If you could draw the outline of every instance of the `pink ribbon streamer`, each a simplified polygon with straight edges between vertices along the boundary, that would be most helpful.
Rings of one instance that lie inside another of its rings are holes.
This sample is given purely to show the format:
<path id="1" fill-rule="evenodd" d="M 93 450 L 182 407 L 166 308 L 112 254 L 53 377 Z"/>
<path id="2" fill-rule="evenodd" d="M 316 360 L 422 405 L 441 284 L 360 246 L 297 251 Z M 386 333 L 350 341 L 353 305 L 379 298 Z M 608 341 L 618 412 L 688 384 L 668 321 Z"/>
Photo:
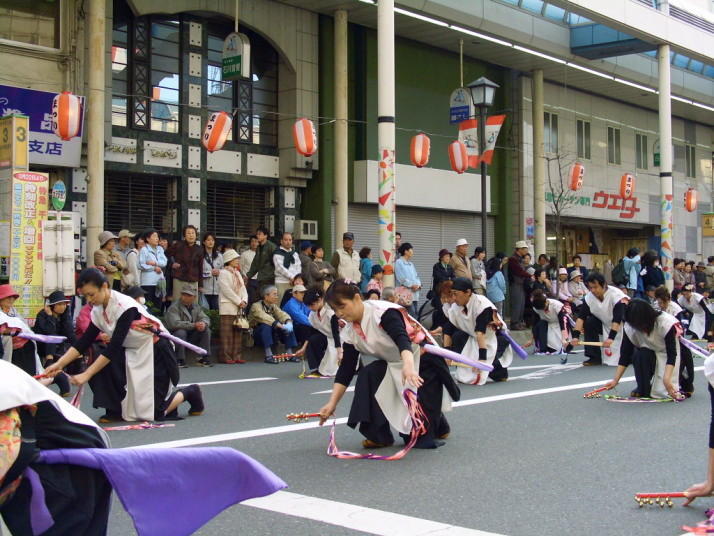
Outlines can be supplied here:
<path id="1" fill-rule="evenodd" d="M 389 461 L 402 459 L 411 450 L 418 440 L 418 437 L 426 433 L 426 424 L 428 420 L 418 400 L 415 392 L 409 389 L 404 389 L 403 394 L 412 423 L 412 428 L 410 434 L 410 439 L 403 449 L 394 454 L 389 456 L 372 454 L 374 453 L 362 454 L 346 451 L 340 451 L 336 444 L 335 437 L 335 432 L 336 422 L 334 420 L 331 428 L 327 451 L 327 455 L 341 459 L 365 459 Z"/>
<path id="2" fill-rule="evenodd" d="M 150 429 L 170 427 L 174 427 L 176 424 L 156 424 L 147 422 L 143 422 L 138 424 L 125 425 L 110 427 L 106 427 L 102 429 L 105 431 L 115 431 L 138 430 L 145 430 Z"/>

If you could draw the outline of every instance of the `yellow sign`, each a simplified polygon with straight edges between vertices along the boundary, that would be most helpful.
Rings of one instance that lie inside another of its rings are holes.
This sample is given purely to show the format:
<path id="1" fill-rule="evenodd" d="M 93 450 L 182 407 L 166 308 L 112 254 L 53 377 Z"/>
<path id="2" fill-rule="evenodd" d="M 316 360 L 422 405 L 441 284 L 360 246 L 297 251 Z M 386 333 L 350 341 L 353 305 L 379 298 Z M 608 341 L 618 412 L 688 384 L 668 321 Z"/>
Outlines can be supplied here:
<path id="1" fill-rule="evenodd" d="M 29 161 L 29 117 L 22 115 L 14 114 L 0 119 L 0 168 L 13 168 L 17 170 L 27 170 Z"/>
<path id="2" fill-rule="evenodd" d="M 49 191 L 49 174 L 24 171 L 15 169 L 12 176 L 11 202 L 10 257 L 9 282 L 20 295 L 16 307 L 19 315 L 32 321 L 44 304 L 43 293 L 43 275 L 41 221 L 47 219 Z"/>
<path id="3" fill-rule="evenodd" d="M 714 213 L 707 213 L 702 215 L 702 236 L 707 237 L 714 237 Z"/>

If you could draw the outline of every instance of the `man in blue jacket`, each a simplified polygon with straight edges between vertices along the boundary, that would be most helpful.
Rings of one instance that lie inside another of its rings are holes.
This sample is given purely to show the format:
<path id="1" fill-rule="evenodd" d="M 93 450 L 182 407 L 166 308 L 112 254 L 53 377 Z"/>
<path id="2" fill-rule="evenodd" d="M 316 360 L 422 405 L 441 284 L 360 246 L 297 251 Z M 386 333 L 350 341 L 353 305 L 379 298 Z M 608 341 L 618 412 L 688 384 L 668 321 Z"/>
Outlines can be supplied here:
<path id="1" fill-rule="evenodd" d="M 289 315 L 292 319 L 296 338 L 299 345 L 302 345 L 315 331 L 309 321 L 310 309 L 304 304 L 303 300 L 307 289 L 302 285 L 298 284 L 293 287 L 292 292 L 292 296 L 283 307 L 283 311 Z"/>

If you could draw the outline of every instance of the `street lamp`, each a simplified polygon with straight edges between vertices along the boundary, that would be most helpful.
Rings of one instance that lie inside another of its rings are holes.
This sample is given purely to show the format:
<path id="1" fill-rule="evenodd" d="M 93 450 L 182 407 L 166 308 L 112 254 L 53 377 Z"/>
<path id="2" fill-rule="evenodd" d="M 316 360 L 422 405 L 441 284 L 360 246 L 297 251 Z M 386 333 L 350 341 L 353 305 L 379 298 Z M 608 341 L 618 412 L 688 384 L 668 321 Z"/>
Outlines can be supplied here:
<path id="1" fill-rule="evenodd" d="M 485 127 L 486 123 L 486 114 L 487 110 L 493 103 L 495 92 L 500 86 L 484 77 L 480 77 L 468 85 L 474 107 L 478 108 L 479 120 L 478 124 L 481 183 L 482 242 L 482 247 L 487 248 L 487 186 L 486 163 L 483 157 L 486 149 Z"/>

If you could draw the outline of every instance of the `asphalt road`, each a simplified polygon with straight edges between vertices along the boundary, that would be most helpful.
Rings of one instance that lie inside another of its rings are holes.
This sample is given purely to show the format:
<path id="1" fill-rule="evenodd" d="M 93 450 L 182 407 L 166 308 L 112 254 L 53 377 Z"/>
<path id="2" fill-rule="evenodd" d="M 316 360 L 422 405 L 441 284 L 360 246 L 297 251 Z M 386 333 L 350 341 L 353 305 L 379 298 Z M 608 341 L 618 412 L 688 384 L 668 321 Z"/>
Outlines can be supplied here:
<path id="1" fill-rule="evenodd" d="M 603 367 L 560 367 L 558 357 L 534 356 L 514 363 L 510 382 L 480 386 L 462 386 L 462 402 L 448 416 L 453 431 L 445 446 L 433 451 L 413 451 L 400 461 L 340 460 L 325 455 L 329 429 L 289 424 L 284 418 L 288 412 L 317 411 L 329 395 L 316 393 L 332 388 L 330 380 L 297 380 L 300 364 L 269 365 L 254 363 L 182 369 L 182 383 L 264 378 L 276 379 L 202 386 L 207 407 L 204 416 L 187 418 L 171 428 L 109 433 L 115 448 L 189 440 L 197 445 L 233 447 L 261 461 L 289 484 L 288 492 L 325 500 L 300 512 L 287 514 L 252 506 L 238 505 L 225 511 L 196 534 L 217 535 L 470 534 L 480 531 L 509 536 L 576 534 L 582 536 L 623 535 L 673 536 L 682 534 L 681 525 L 702 521 L 704 509 L 714 505 L 713 500 L 698 500 L 695 507 L 664 509 L 655 506 L 639 509 L 633 498 L 634 492 L 680 491 L 705 476 L 710 409 L 705 377 L 698 372 L 695 397 L 682 403 L 624 404 L 582 399 L 588 383 L 609 380 L 615 369 Z M 407 519 L 370 513 L 371 528 L 360 519 L 338 514 L 335 501 L 415 518 L 416 528 L 406 530 Z M 133 534 L 132 522 L 116 500 L 110 521 L 110 535 Z M 341 449 L 361 451 L 361 435 L 342 424 L 337 426 L 337 443 Z M 348 393 L 338 409 L 338 417 L 346 417 L 352 395 Z M 454 526 L 436 532 L 420 519 Z M 93 417 L 100 416 L 86 397 L 82 407 Z M 628 394 L 634 382 L 621 383 L 619 394 Z M 306 518 L 322 516 L 331 519 L 329 523 Z M 218 441 L 210 435 L 234 434 Z M 577 364 L 583 357 L 575 354 L 569 361 Z"/>

